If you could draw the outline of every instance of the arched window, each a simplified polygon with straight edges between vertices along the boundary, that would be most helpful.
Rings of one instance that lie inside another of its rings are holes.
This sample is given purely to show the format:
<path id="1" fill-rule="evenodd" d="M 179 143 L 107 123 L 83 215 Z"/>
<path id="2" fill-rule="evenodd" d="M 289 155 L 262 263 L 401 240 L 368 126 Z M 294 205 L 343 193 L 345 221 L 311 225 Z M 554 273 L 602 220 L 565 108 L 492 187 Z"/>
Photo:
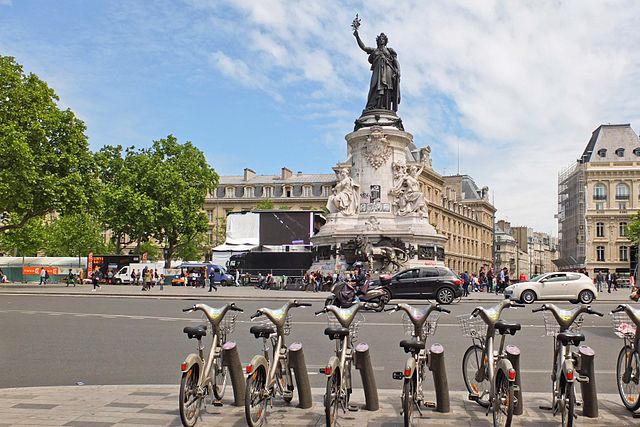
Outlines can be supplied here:
<path id="1" fill-rule="evenodd" d="M 594 187 L 593 198 L 595 200 L 606 200 L 607 198 L 607 190 L 605 185 L 601 183 L 597 183 Z"/>
<path id="2" fill-rule="evenodd" d="M 639 156 L 640 158 L 640 147 L 636 148 L 633 151 L 634 155 Z"/>
<path id="3" fill-rule="evenodd" d="M 629 200 L 630 196 L 630 192 L 628 184 L 620 183 L 616 185 L 616 200 Z"/>
<path id="4" fill-rule="evenodd" d="M 615 154 L 619 157 L 624 157 L 625 148 L 619 148 L 617 150 L 616 148 Z"/>
<path id="5" fill-rule="evenodd" d="M 604 149 L 599 149 L 597 153 L 598 153 L 598 156 L 603 158 L 606 157 L 607 150 L 603 148 Z"/>

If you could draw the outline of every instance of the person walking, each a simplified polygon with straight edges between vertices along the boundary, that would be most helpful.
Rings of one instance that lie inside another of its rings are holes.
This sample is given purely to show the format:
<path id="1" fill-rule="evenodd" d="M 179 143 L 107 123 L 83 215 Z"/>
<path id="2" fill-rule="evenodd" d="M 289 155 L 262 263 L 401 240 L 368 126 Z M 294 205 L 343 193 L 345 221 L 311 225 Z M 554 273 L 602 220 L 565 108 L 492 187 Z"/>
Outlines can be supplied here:
<path id="1" fill-rule="evenodd" d="M 604 280 L 604 276 L 601 271 L 599 271 L 596 276 L 595 281 L 596 279 L 596 284 L 597 290 L 598 292 L 602 292 L 603 287 L 605 279 Z"/>
<path id="2" fill-rule="evenodd" d="M 215 282 L 214 278 L 209 275 L 208 274 L 205 278 L 205 284 L 208 284 L 209 288 L 208 292 L 212 292 L 212 290 L 215 290 L 217 293 L 217 287 L 215 286 Z"/>
<path id="3" fill-rule="evenodd" d="M 493 268 L 490 268 L 487 274 L 487 292 L 491 292 L 493 291 L 494 281 L 494 273 Z"/>
<path id="4" fill-rule="evenodd" d="M 462 285 L 463 289 L 463 295 L 461 296 L 465 297 L 469 296 L 469 281 L 470 283 L 469 277 L 467 271 L 466 271 L 461 274 Z"/>
<path id="5" fill-rule="evenodd" d="M 148 268 L 147 270 L 146 267 L 144 271 L 143 269 L 144 276 L 143 277 L 143 284 L 142 291 L 147 291 L 150 289 L 151 279 L 151 273 Z"/>
<path id="6" fill-rule="evenodd" d="M 612 275 L 612 280 L 613 290 L 616 291 L 618 290 L 618 277 L 617 273 L 614 272 Z"/>
<path id="7" fill-rule="evenodd" d="M 72 269 L 69 269 L 69 271 L 67 277 L 67 284 L 66 286 L 68 287 L 70 283 L 73 283 L 74 288 L 76 285 L 75 280 L 75 276 L 73 273 Z"/>
<path id="8" fill-rule="evenodd" d="M 39 275 L 40 279 L 39 285 L 46 285 L 46 270 L 43 266 L 43 268 L 41 268 L 40 273 Z"/>
<path id="9" fill-rule="evenodd" d="M 239 277 L 240 279 L 240 272 L 238 268 L 236 268 L 235 275 L 235 283 L 234 283 L 236 287 L 240 286 Z"/>
<path id="10" fill-rule="evenodd" d="M 97 267 L 93 272 L 91 276 L 93 288 L 92 287 L 92 292 L 93 292 L 97 291 L 95 290 L 100 288 L 100 285 L 98 284 L 99 280 L 99 271 Z"/>
<path id="11" fill-rule="evenodd" d="M 496 295 L 499 293 L 500 289 L 504 287 L 505 279 L 505 272 L 506 268 L 505 266 L 498 274 L 497 281 L 495 289 L 495 293 Z"/>
<path id="12" fill-rule="evenodd" d="M 132 269 L 130 277 L 131 277 L 131 281 L 130 283 L 132 286 L 136 284 L 136 276 L 135 269 Z"/>
<path id="13" fill-rule="evenodd" d="M 158 281 L 159 285 L 160 292 L 161 291 L 163 291 L 164 287 L 165 278 L 164 274 L 160 274 Z"/>

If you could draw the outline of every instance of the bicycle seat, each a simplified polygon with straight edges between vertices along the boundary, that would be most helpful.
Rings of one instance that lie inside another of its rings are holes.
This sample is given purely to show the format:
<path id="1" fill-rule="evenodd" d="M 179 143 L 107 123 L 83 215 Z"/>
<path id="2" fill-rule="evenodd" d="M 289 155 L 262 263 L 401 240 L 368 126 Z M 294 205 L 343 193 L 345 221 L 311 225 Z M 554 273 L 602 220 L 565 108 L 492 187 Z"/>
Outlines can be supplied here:
<path id="1" fill-rule="evenodd" d="M 206 336 L 206 325 L 199 325 L 195 327 L 188 326 L 183 328 L 183 332 L 187 334 L 188 338 L 191 339 L 195 338 L 200 339 L 205 336 Z"/>
<path id="2" fill-rule="evenodd" d="M 500 320 L 495 323 L 495 327 L 499 332 L 499 333 L 503 335 L 507 333 L 511 335 L 515 335 L 516 331 L 521 330 L 521 325 L 518 323 L 508 323 L 501 320 Z"/>
<path id="3" fill-rule="evenodd" d="M 342 339 L 344 337 L 349 335 L 349 330 L 348 328 L 340 327 L 328 327 L 324 330 L 324 334 L 328 336 L 330 340 L 338 339 Z"/>
<path id="4" fill-rule="evenodd" d="M 272 334 L 276 333 L 275 327 L 270 325 L 255 325 L 250 328 L 250 333 L 254 334 L 255 338 L 269 338 Z"/>
<path id="5" fill-rule="evenodd" d="M 582 334 L 569 331 L 564 331 L 566 332 L 561 332 L 557 334 L 557 338 L 562 344 L 566 346 L 572 344 L 570 345 L 578 346 L 580 342 L 585 341 L 585 336 Z"/>
<path id="6" fill-rule="evenodd" d="M 403 340 L 399 343 L 400 347 L 404 349 L 405 353 L 408 353 L 414 351 L 418 351 L 424 349 L 425 349 L 425 344 L 426 343 L 417 341 L 409 340 Z"/>

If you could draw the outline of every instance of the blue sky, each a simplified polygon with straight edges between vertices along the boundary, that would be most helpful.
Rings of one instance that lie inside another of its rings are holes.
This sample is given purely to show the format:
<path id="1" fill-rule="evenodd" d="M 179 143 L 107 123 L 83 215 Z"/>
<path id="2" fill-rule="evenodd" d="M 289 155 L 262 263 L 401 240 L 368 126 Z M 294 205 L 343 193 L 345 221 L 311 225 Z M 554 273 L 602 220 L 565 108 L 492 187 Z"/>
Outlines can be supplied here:
<path id="1" fill-rule="evenodd" d="M 402 69 L 402 102 L 398 111 L 418 146 L 431 145 L 435 169 L 441 173 L 456 173 L 460 148 L 460 172 L 472 175 L 480 186 L 490 186 L 500 217 L 541 231 L 556 232 L 557 171 L 577 159 L 595 128 L 602 123 L 631 123 L 636 131 L 640 125 L 640 98 L 637 87 L 640 80 L 640 4 L 633 1 L 397 1 L 284 1 L 276 0 L 70 1 L 0 0 L 0 54 L 15 56 L 18 62 L 48 82 L 67 106 L 86 122 L 92 150 L 108 144 L 143 146 L 172 132 L 181 141 L 190 140 L 205 152 L 211 165 L 221 174 L 240 174 L 245 166 L 259 173 L 276 174 L 282 166 L 306 172 L 330 173 L 333 163 L 344 160 L 346 149 L 344 139 L 364 106 L 370 74 L 366 55 L 357 48 L 349 26 L 357 11 L 362 19 L 361 35 L 367 45 L 375 44 L 375 35 L 384 30 L 398 55 Z"/>

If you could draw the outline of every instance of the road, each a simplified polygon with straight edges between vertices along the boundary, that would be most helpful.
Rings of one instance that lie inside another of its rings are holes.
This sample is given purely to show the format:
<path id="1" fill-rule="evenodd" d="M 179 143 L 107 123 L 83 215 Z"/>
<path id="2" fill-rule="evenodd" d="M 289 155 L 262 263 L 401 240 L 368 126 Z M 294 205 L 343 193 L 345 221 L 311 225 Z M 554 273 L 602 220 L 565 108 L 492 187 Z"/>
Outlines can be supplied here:
<path id="1" fill-rule="evenodd" d="M 177 384 L 179 380 L 179 366 L 185 355 L 195 350 L 195 345 L 181 332 L 184 325 L 200 323 L 200 314 L 182 314 L 181 309 L 192 305 L 197 300 L 216 306 L 222 305 L 221 301 L 204 298 L 158 299 L 72 296 L 2 295 L 0 304 L 0 388 L 12 387 L 72 385 L 81 382 L 88 384 Z M 549 372 L 552 356 L 552 338 L 545 337 L 541 312 L 533 314 L 528 306 L 524 309 L 506 309 L 502 319 L 520 322 L 524 328 L 514 337 L 507 340 L 522 349 L 523 389 L 532 392 L 549 391 Z M 401 385 L 390 377 L 392 372 L 403 368 L 406 356 L 397 343 L 404 338 L 400 313 L 365 313 L 366 320 L 360 328 L 359 341 L 370 344 L 378 388 L 397 388 Z M 323 334 L 327 318 L 314 316 L 313 311 L 321 309 L 321 301 L 315 301 L 313 308 L 292 309 L 293 327 L 287 343 L 303 342 L 312 387 L 323 387 L 323 377 L 317 373 L 333 353 L 333 344 Z M 612 333 L 609 317 L 586 316 L 583 329 L 587 344 L 596 351 L 596 381 L 600 392 L 617 393 L 615 382 L 615 362 L 622 343 Z M 479 303 L 464 302 L 451 306 L 452 314 L 441 318 L 436 335 L 430 341 L 444 344 L 448 379 L 451 390 L 464 390 L 460 367 L 463 353 L 471 341 L 462 337 L 454 315 L 468 313 Z M 248 333 L 250 315 L 259 307 L 280 307 L 284 301 L 271 299 L 264 293 L 262 298 L 237 302 L 246 311 L 239 315 L 236 329 L 231 339 L 237 342 L 243 364 L 261 350 L 261 342 Z M 617 304 L 597 302 L 594 309 L 607 313 Z M 360 388 L 360 380 L 356 379 L 354 386 Z"/>

